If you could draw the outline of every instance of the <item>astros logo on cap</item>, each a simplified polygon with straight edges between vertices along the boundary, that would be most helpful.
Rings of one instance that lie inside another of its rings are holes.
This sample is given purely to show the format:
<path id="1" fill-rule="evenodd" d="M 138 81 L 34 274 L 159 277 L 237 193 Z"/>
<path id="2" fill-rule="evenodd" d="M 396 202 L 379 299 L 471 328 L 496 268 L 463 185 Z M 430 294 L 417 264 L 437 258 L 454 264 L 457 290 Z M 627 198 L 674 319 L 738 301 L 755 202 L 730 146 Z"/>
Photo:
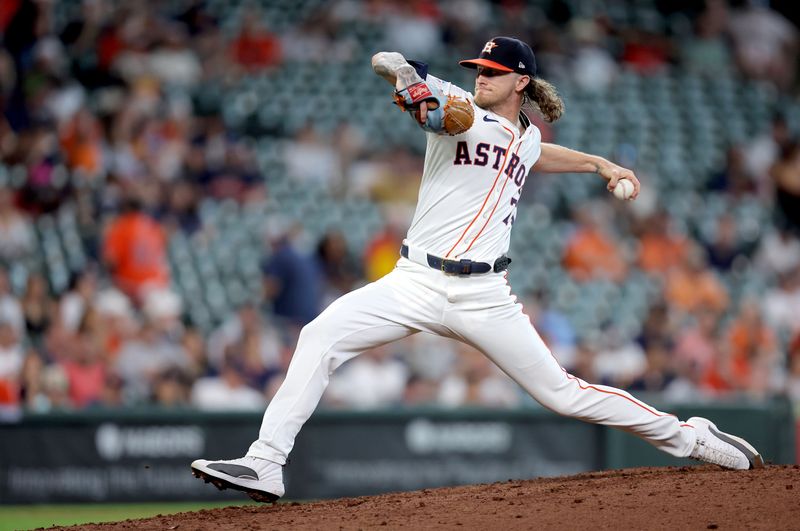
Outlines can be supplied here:
<path id="1" fill-rule="evenodd" d="M 488 41 L 485 45 L 482 51 L 482 53 L 491 53 L 493 48 L 499 45 L 497 45 L 497 44 L 492 41 Z"/>

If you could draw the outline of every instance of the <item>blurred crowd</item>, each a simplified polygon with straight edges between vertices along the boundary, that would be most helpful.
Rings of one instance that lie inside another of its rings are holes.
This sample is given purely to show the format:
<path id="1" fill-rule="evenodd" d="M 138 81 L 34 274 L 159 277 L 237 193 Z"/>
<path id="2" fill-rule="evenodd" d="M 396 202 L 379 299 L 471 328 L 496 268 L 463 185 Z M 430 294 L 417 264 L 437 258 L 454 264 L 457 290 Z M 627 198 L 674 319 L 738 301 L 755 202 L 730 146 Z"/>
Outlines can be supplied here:
<path id="1" fill-rule="evenodd" d="M 349 246 L 346 232 L 333 226 L 311 243 L 302 224 L 277 219 L 264 225 L 260 287 L 215 326 L 204 330 L 187 318 L 187 303 L 176 289 L 168 255 L 169 241 L 179 234 L 200 243 L 216 234 L 198 212 L 203 201 L 233 201 L 239 205 L 261 204 L 271 197 L 271 174 L 258 164 L 260 140 L 227 123 L 219 109 L 204 109 L 195 89 L 211 82 L 231 87 L 295 64 L 320 64 L 320 78 L 307 80 L 309 94 L 325 90 L 324 66 L 366 60 L 374 50 L 362 50 L 346 29 L 351 22 L 364 19 L 382 32 L 382 46 L 416 57 L 458 57 L 474 54 L 490 34 L 513 34 L 532 42 L 544 77 L 567 80 L 586 90 L 607 90 L 623 70 L 645 75 L 670 67 L 711 75 L 725 71 L 764 84 L 781 97 L 796 100 L 799 33 L 791 2 L 710 1 L 652 2 L 651 17 L 621 25 L 605 14 L 578 16 L 571 1 L 534 2 L 477 0 L 357 1 L 313 2 L 295 18 L 273 24 L 255 1 L 237 5 L 234 16 L 221 20 L 217 3 L 185 0 L 176 2 L 3 0 L 0 9 L 0 409 L 37 411 L 146 405 L 261 410 L 281 383 L 301 327 L 340 295 L 384 275 L 394 266 L 421 175 L 421 154 L 402 144 L 375 152 L 359 123 L 357 100 L 336 103 L 353 107 L 354 119 L 326 132 L 308 124 L 269 132 L 281 141 L 282 169 L 299 186 L 327 188 L 336 197 L 359 197 L 389 205 L 384 225 L 362 249 Z M 604 280 L 621 286 L 634 274 L 644 274 L 658 289 L 635 334 L 610 324 L 595 334 L 579 329 L 543 289 L 520 294 L 528 315 L 564 367 L 583 379 L 640 392 L 661 393 L 670 400 L 693 400 L 731 395 L 763 398 L 786 395 L 800 402 L 800 146 L 797 125 L 777 111 L 767 131 L 729 150 L 727 160 L 708 177 L 707 193 L 756 198 L 775 214 L 760 240 L 744 246 L 738 237 L 743 222 L 730 213 L 720 217 L 704 238 L 687 232 L 664 208 L 657 207 L 643 215 L 618 210 L 612 220 L 602 205 L 584 204 L 563 215 L 571 227 L 560 257 L 564 272 L 576 284 Z M 323 400 L 326 407 L 361 408 L 409 405 L 512 407 L 530 400 L 480 353 L 456 342 L 421 334 L 368 352 L 338 370 Z M 73 211 L 83 260 L 59 284 L 42 264 L 42 218 Z M 745 268 L 761 273 L 766 291 L 736 300 L 720 277 Z M 542 125 L 544 138 L 558 142 L 558 128 Z M 625 225 L 633 240 L 618 239 L 616 224 Z M 608 1 L 611 11 L 625 3 Z"/>

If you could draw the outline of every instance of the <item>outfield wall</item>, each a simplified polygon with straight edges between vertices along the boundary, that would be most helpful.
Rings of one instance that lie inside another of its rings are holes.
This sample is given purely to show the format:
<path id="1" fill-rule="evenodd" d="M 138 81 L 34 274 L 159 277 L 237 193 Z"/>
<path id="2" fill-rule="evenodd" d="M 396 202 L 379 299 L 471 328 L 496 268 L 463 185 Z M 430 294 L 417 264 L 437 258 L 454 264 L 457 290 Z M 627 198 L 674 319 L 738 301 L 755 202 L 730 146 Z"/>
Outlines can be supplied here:
<path id="1" fill-rule="evenodd" d="M 560 417 L 538 407 L 511 411 L 483 410 L 400 410 L 369 412 L 316 412 L 298 438 L 286 471 L 287 494 L 293 499 L 331 498 L 441 486 L 571 474 L 592 470 L 635 466 L 691 464 L 688 460 L 674 459 L 623 432 Z M 261 415 L 233 413 L 203 414 L 194 411 L 126 410 L 26 416 L 14 423 L 0 424 L 0 503 L 201 500 L 241 497 L 239 493 L 221 493 L 190 476 L 189 463 L 196 458 L 229 458 L 243 455 L 258 430 Z M 684 418 L 699 414 L 713 419 L 724 429 L 744 436 L 758 447 L 769 462 L 795 463 L 794 422 L 789 405 L 783 401 L 766 404 L 657 405 Z"/>

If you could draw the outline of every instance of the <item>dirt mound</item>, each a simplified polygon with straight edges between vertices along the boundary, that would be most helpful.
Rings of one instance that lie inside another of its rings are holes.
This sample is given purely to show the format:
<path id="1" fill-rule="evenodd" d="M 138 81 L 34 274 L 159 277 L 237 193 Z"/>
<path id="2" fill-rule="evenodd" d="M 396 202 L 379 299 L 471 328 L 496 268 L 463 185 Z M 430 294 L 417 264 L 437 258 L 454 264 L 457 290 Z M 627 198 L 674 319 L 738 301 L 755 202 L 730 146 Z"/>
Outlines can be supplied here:
<path id="1" fill-rule="evenodd" d="M 285 503 L 276 505 L 233 507 L 82 527 L 91 530 L 129 529 L 222 530 L 286 529 L 299 530 L 340 529 L 498 529 L 509 530 L 546 529 L 800 529 L 800 465 L 788 465 L 748 471 L 726 471 L 713 466 L 668 468 L 644 468 L 580 474 L 576 476 L 436 489 L 307 503 Z"/>

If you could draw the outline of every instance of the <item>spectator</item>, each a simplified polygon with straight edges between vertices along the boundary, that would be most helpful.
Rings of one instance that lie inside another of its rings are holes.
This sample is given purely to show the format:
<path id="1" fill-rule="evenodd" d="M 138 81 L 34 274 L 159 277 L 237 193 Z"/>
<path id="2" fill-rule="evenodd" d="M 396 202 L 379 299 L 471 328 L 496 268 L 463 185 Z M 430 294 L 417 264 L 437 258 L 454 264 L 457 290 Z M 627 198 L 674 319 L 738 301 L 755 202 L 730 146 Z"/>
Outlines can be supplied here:
<path id="1" fill-rule="evenodd" d="M 779 223 L 775 228 L 767 233 L 762 239 L 756 252 L 755 263 L 760 270 L 770 275 L 784 275 L 800 266 L 800 239 L 789 229 L 788 225 Z"/>
<path id="2" fill-rule="evenodd" d="M 322 292 L 321 287 L 322 276 L 317 263 L 312 257 L 298 250 L 293 240 L 298 235 L 299 227 L 288 228 L 281 220 L 274 220 L 268 229 L 272 253 L 262 264 L 265 298 L 272 303 L 272 311 L 278 317 L 293 325 L 302 326 L 315 318 L 320 310 Z"/>
<path id="3" fill-rule="evenodd" d="M 163 28 L 161 41 L 149 55 L 149 72 L 168 87 L 175 88 L 190 88 L 199 81 L 202 73 L 202 67 L 195 52 L 189 47 L 187 41 L 188 35 L 185 27 L 179 23 L 172 23 Z"/>
<path id="4" fill-rule="evenodd" d="M 720 170 L 713 173 L 706 185 L 707 189 L 718 192 L 723 192 L 729 194 L 734 197 L 740 197 L 743 195 L 752 194 L 755 190 L 753 179 L 753 175 L 749 172 L 746 165 L 745 152 L 743 146 L 739 145 L 732 145 L 727 150 L 726 155 L 725 166 Z"/>
<path id="5" fill-rule="evenodd" d="M 25 320 L 21 304 L 11 291 L 7 270 L 0 265 L 0 322 L 7 322 L 13 327 L 17 337 L 23 337 L 25 330 Z"/>
<path id="6" fill-rule="evenodd" d="M 642 74 L 648 75 L 661 72 L 666 68 L 671 52 L 671 43 L 661 34 L 653 28 L 641 27 L 629 27 L 623 34 L 624 41 L 621 60 L 623 64 Z"/>
<path id="7" fill-rule="evenodd" d="M 188 358 L 188 366 L 182 372 L 189 377 L 192 382 L 199 377 L 208 373 L 209 367 L 209 363 L 206 352 L 206 342 L 203 333 L 197 328 L 187 326 L 184 331 L 181 338 L 181 345 Z"/>
<path id="8" fill-rule="evenodd" d="M 248 382 L 257 388 L 261 388 L 279 367 L 282 345 L 277 330 L 267 322 L 253 303 L 244 303 L 227 321 L 210 335 L 208 343 L 208 360 L 212 367 L 219 370 L 226 359 L 230 362 L 235 362 L 245 373 L 253 376 L 253 381 Z"/>
<path id="9" fill-rule="evenodd" d="M 371 349 L 345 365 L 342 370 L 333 377 L 326 393 L 325 400 L 329 405 L 359 409 L 369 409 L 394 406 L 402 400 L 409 376 L 407 367 L 404 363 L 393 357 L 391 347 L 383 346 Z"/>
<path id="10" fill-rule="evenodd" d="M 264 395 L 246 385 L 245 379 L 234 363 L 227 359 L 221 367 L 219 375 L 201 378 L 195 382 L 192 388 L 190 401 L 193 406 L 203 411 L 230 411 L 234 410 L 247 411 L 259 411 L 263 410 L 265 403 Z"/>
<path id="11" fill-rule="evenodd" d="M 92 305 L 97 294 L 97 274 L 93 267 L 89 267 L 78 273 L 73 273 L 68 286 L 68 291 L 62 295 L 59 305 L 59 315 L 60 325 L 69 331 L 76 331 L 86 313 Z"/>
<path id="12" fill-rule="evenodd" d="M 437 402 L 446 407 L 475 406 L 484 406 L 500 408 L 506 408 L 518 405 L 521 401 L 521 396 L 515 384 L 483 355 L 472 347 L 459 343 L 459 357 L 454 371 L 447 375 L 441 383 Z"/>
<path id="13" fill-rule="evenodd" d="M 356 282 L 361 276 L 360 266 L 349 251 L 346 240 L 341 232 L 337 230 L 329 230 L 324 234 L 317 247 L 317 256 L 324 278 L 324 285 L 323 306 L 327 307 L 329 303 L 352 290 Z"/>
<path id="14" fill-rule="evenodd" d="M 32 410 L 45 412 L 56 410 L 67 410 L 73 408 L 69 395 L 69 379 L 63 367 L 57 364 L 43 366 L 41 373 L 41 392 L 33 397 Z"/>
<path id="15" fill-rule="evenodd" d="M 646 366 L 643 372 L 637 377 L 632 380 L 626 388 L 631 391 L 648 392 L 667 392 L 677 377 L 671 358 L 671 345 L 658 342 L 651 342 L 645 352 Z"/>
<path id="16" fill-rule="evenodd" d="M 64 345 L 64 349 L 59 355 L 61 360 L 60 365 L 63 369 L 68 382 L 68 392 L 71 404 L 78 408 L 84 408 L 91 405 L 99 405 L 102 401 L 107 374 L 107 365 L 104 358 L 101 340 L 93 333 L 96 329 L 96 325 L 93 321 L 98 318 L 95 313 L 91 312 L 85 315 L 82 323 L 77 333 L 72 335 L 68 344 Z"/>
<path id="17" fill-rule="evenodd" d="M 179 369 L 174 367 L 170 367 L 155 376 L 153 384 L 153 396 L 151 402 L 159 406 L 171 408 L 188 406 L 189 401 L 190 385 L 186 375 Z"/>
<path id="18" fill-rule="evenodd" d="M 783 149 L 791 140 L 791 131 L 786 117 L 782 113 L 777 113 L 772 117 L 769 130 L 750 141 L 744 151 L 744 156 L 747 172 L 752 176 L 756 183 L 759 197 L 770 200 L 774 192 L 770 177 L 770 169 L 779 158 Z"/>
<path id="19" fill-rule="evenodd" d="M 91 180 L 97 178 L 105 167 L 103 156 L 103 134 L 98 119 L 85 107 L 77 111 L 71 119 L 65 126 L 60 138 L 61 146 L 65 154 L 65 162 L 70 169 L 80 171 Z"/>
<path id="20" fill-rule="evenodd" d="M 602 381 L 619 388 L 626 388 L 634 381 L 642 377 L 647 369 L 647 359 L 641 346 L 625 335 L 622 330 L 614 326 L 609 326 L 599 335 L 602 339 L 594 345 L 593 373 Z"/>
<path id="21" fill-rule="evenodd" d="M 524 305 L 531 318 L 533 323 L 545 343 L 562 366 L 568 369 L 573 368 L 575 361 L 575 351 L 577 343 L 576 334 L 572 324 L 567 316 L 552 305 L 545 290 L 537 290 L 533 303 Z"/>
<path id="22" fill-rule="evenodd" d="M 108 4 L 95 0 L 82 0 L 80 15 L 69 22 L 60 33 L 61 41 L 68 51 L 72 64 L 72 71 L 79 82 L 89 88 L 99 88 L 120 82 L 113 78 L 100 62 L 100 51 L 101 40 L 108 31 L 107 26 L 110 21 L 111 10 Z"/>
<path id="23" fill-rule="evenodd" d="M 728 21 L 728 11 L 726 2 L 722 0 L 710 0 L 705 2 L 705 8 L 693 22 L 693 36 L 680 42 L 680 55 L 683 66 L 689 71 L 696 74 L 710 76 L 726 75 L 730 73 L 733 63 L 730 50 L 725 38 L 725 32 Z"/>
<path id="24" fill-rule="evenodd" d="M 738 239 L 737 222 L 735 217 L 729 213 L 725 213 L 717 219 L 716 226 L 712 240 L 706 244 L 706 250 L 708 257 L 710 266 L 719 271 L 726 272 L 732 269 L 737 259 L 745 256 L 745 249 Z"/>
<path id="25" fill-rule="evenodd" d="M 48 285 L 44 277 L 39 274 L 33 273 L 27 279 L 26 291 L 21 301 L 25 322 L 26 332 L 28 338 L 36 348 L 41 346 L 46 331 L 57 318 L 57 306 L 54 300 L 50 297 Z"/>
<path id="26" fill-rule="evenodd" d="M 246 9 L 241 19 L 241 26 L 238 34 L 231 44 L 231 53 L 234 61 L 246 71 L 254 71 L 278 65 L 282 59 L 282 52 L 279 38 L 269 32 L 262 23 L 260 11 L 253 9 Z"/>
<path id="27" fill-rule="evenodd" d="M 179 327 L 180 300 L 168 291 L 159 291 L 150 293 L 144 307 L 145 320 L 138 333 L 123 342 L 115 363 L 115 370 L 125 383 L 125 394 L 131 402 L 145 401 L 152 396 L 154 384 L 160 373 L 172 368 L 187 370 L 191 367 L 191 361 L 182 346 Z"/>
<path id="28" fill-rule="evenodd" d="M 22 207 L 30 213 L 35 214 L 49 213 L 57 210 L 60 206 L 72 193 L 72 185 L 62 164 L 63 155 L 59 148 L 58 139 L 54 129 L 54 125 L 48 118 L 41 118 L 36 121 L 30 129 L 26 130 L 19 143 L 24 147 L 24 163 L 27 169 L 27 179 L 20 192 L 20 202 Z"/>
<path id="29" fill-rule="evenodd" d="M 642 232 L 639 243 L 638 264 L 646 272 L 663 276 L 679 266 L 686 259 L 689 248 L 689 242 L 685 236 L 678 234 L 670 217 L 666 211 L 662 210 L 645 219 L 641 224 Z"/>
<path id="30" fill-rule="evenodd" d="M 440 27 L 436 24 L 440 14 L 435 2 L 424 0 L 411 3 L 402 3 L 390 4 L 386 14 L 386 39 L 389 49 L 396 50 L 404 54 L 408 57 L 431 57 L 436 56 L 441 44 Z"/>
<path id="31" fill-rule="evenodd" d="M 199 200 L 197 187 L 192 183 L 186 180 L 178 180 L 170 187 L 166 206 L 160 220 L 165 229 L 169 233 L 180 231 L 187 235 L 194 234 L 202 229 L 202 223 L 198 213 L 198 204 Z"/>
<path id="32" fill-rule="evenodd" d="M 287 143 L 284 152 L 284 162 L 288 176 L 304 186 L 314 185 L 329 190 L 341 188 L 343 181 L 341 171 L 342 166 L 339 153 L 332 147 L 330 139 L 326 138 L 309 123 L 295 134 L 293 139 Z"/>
<path id="33" fill-rule="evenodd" d="M 778 276 L 777 285 L 766 290 L 762 298 L 762 314 L 769 325 L 780 334 L 797 332 L 800 328 L 800 321 L 798 317 L 800 313 L 800 267 L 799 267 Z"/>
<path id="34" fill-rule="evenodd" d="M 667 275 L 665 289 L 665 299 L 680 312 L 691 313 L 703 310 L 708 310 L 718 314 L 726 309 L 730 300 L 726 289 L 714 271 L 708 268 L 707 258 L 703 249 L 698 246 L 693 246 L 689 251 L 686 259 Z"/>
<path id="35" fill-rule="evenodd" d="M 573 278 L 579 281 L 587 281 L 597 279 L 606 279 L 616 282 L 622 281 L 627 273 L 627 267 L 621 251 L 618 245 L 607 231 L 598 214 L 592 212 L 590 208 L 578 208 L 574 214 L 576 226 L 566 243 L 562 262 Z"/>
<path id="36" fill-rule="evenodd" d="M 582 339 L 577 345 L 574 365 L 571 371 L 573 375 L 586 381 L 601 383 L 600 376 L 594 373 L 595 367 L 594 360 L 596 356 L 594 341 L 588 337 Z"/>
<path id="37" fill-rule="evenodd" d="M 610 87 L 618 74 L 618 66 L 608 50 L 608 44 L 605 39 L 604 29 L 593 20 L 585 19 L 575 19 L 570 23 L 570 28 L 576 43 L 572 65 L 572 76 L 578 86 L 585 91 L 603 93 Z"/>
<path id="38" fill-rule="evenodd" d="M 29 255 L 34 250 L 34 235 L 31 229 L 31 222 L 26 215 L 14 205 L 14 192 L 8 187 L 0 184 L 0 260 L 7 262 L 21 259 Z"/>
<path id="39" fill-rule="evenodd" d="M 701 310 L 687 323 L 679 333 L 675 347 L 675 355 L 677 364 L 686 368 L 683 373 L 699 376 L 699 383 L 704 390 L 724 390 L 729 388 L 730 384 L 716 369 L 715 365 L 722 356 L 719 332 L 719 322 L 717 316 L 713 311 Z"/>
<path id="40" fill-rule="evenodd" d="M 770 81 L 777 87 L 784 90 L 789 88 L 795 79 L 796 68 L 795 61 L 798 48 L 798 30 L 787 20 L 777 12 L 752 0 L 743 0 L 740 8 L 733 11 L 730 18 L 729 31 L 733 42 L 734 52 L 739 67 L 746 77 Z"/>
<path id="41" fill-rule="evenodd" d="M 338 31 L 339 27 L 335 18 L 329 15 L 325 9 L 311 11 L 311 15 L 299 24 L 281 35 L 280 47 L 285 62 L 302 62 L 326 65 L 348 62 L 354 58 L 354 54 L 358 51 L 358 42 L 350 32 Z"/>
<path id="42" fill-rule="evenodd" d="M 160 225 L 142 211 L 141 201 L 130 197 L 125 204 L 122 213 L 108 226 L 103 245 L 103 254 L 106 265 L 113 277 L 116 286 L 134 301 L 141 304 L 147 289 L 166 287 L 170 279 L 166 250 L 166 238 Z"/>
<path id="43" fill-rule="evenodd" d="M 102 407 L 111 408 L 121 408 L 128 405 L 124 392 L 125 388 L 124 383 L 120 376 L 113 372 L 107 372 L 101 397 L 101 403 Z"/>
<path id="44" fill-rule="evenodd" d="M 14 324 L 5 320 L 0 320 L 0 408 L 7 406 L 15 406 L 19 404 L 20 398 L 21 375 L 24 359 L 24 352 L 20 343 Z"/>
<path id="45" fill-rule="evenodd" d="M 770 172 L 775 186 L 776 202 L 785 220 L 796 234 L 800 234 L 800 141 L 794 140 L 784 146 L 776 163 L 771 167 Z"/>
<path id="46" fill-rule="evenodd" d="M 675 312 L 670 312 L 670 307 L 662 300 L 657 301 L 648 308 L 647 314 L 642 324 L 642 329 L 637 342 L 648 352 L 651 344 L 664 345 L 674 343 L 677 333 L 676 317 Z"/>
<path id="47" fill-rule="evenodd" d="M 387 204 L 404 204 L 413 205 L 418 196 L 422 171 L 422 159 L 407 149 L 400 148 L 392 150 L 384 155 L 384 163 L 379 166 L 379 171 L 372 183 L 369 192 L 372 199 L 377 202 Z"/>
<path id="48" fill-rule="evenodd" d="M 402 402 L 404 406 L 412 407 L 419 406 L 423 407 L 427 406 L 430 407 L 436 405 L 438 386 L 438 382 L 412 373 L 409 377 L 404 390 L 403 395 Z"/>
<path id="49" fill-rule="evenodd" d="M 736 387 L 743 390 L 748 390 L 763 396 L 774 383 L 771 379 L 778 360 L 777 338 L 771 329 L 763 322 L 760 309 L 756 300 L 750 299 L 744 301 L 740 304 L 738 314 L 730 324 L 726 334 L 726 346 L 729 352 L 731 365 L 731 377 Z"/>

